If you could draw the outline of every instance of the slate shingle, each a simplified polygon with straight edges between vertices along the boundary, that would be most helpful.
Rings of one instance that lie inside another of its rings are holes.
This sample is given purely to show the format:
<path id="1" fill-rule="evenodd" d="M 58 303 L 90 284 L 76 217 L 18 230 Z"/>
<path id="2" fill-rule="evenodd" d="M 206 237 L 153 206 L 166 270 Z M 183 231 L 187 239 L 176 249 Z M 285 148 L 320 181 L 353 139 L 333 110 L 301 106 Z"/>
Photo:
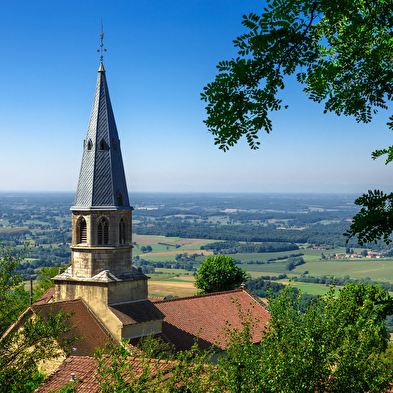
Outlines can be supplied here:
<path id="1" fill-rule="evenodd" d="M 74 206 L 70 209 L 75 210 L 97 209 L 101 208 L 110 209 L 120 209 L 122 210 L 131 209 L 127 189 L 119 139 L 108 90 L 105 70 L 100 68 L 98 75 L 93 106 L 85 141 L 77 191 Z M 121 207 L 118 205 L 117 196 L 121 193 L 123 203 Z M 91 149 L 88 148 L 90 142 Z"/>

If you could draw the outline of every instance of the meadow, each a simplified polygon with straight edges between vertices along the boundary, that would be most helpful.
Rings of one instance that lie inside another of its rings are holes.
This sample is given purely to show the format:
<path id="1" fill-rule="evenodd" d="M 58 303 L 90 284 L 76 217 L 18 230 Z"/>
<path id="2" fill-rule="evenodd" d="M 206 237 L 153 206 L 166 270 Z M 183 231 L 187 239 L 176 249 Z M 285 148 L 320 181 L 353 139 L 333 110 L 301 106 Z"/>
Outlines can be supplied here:
<path id="1" fill-rule="evenodd" d="M 393 282 L 393 258 L 365 258 L 323 259 L 321 255 L 345 254 L 345 248 L 341 247 L 332 248 L 325 250 L 309 248 L 304 243 L 300 250 L 271 253 L 246 253 L 230 254 L 234 259 L 240 262 L 239 266 L 246 271 L 254 279 L 263 276 L 277 276 L 281 274 L 286 274 L 288 278 L 301 275 L 305 273 L 314 276 L 343 277 L 347 275 L 353 278 L 369 278 L 375 281 L 385 281 Z M 197 269 L 202 261 L 213 252 L 199 249 L 203 246 L 216 240 L 192 239 L 185 239 L 177 237 L 134 235 L 133 239 L 136 244 L 132 254 L 153 263 L 158 262 L 171 261 L 175 262 L 175 255 L 186 252 L 190 255 L 197 254 L 193 267 Z M 189 296 L 195 293 L 196 289 L 193 285 L 193 273 L 183 269 L 155 268 L 155 274 L 148 274 L 151 278 L 149 282 L 149 294 L 159 296 Z M 305 264 L 298 266 L 292 271 L 286 270 L 286 260 L 268 261 L 268 259 L 275 259 L 290 255 L 292 253 L 302 253 Z M 329 289 L 326 285 L 308 283 L 294 282 L 291 283 L 306 293 L 321 295 Z M 152 252 L 144 253 L 139 249 L 143 245 L 152 247 Z M 283 279 L 281 283 L 289 283 L 288 279 Z M 257 264 L 256 261 L 263 261 L 263 264 Z M 354 248 L 354 252 L 363 250 Z"/>
<path id="2" fill-rule="evenodd" d="M 348 245 L 354 252 L 361 251 L 353 238 L 348 244 L 342 235 L 348 228 L 351 219 L 359 208 L 353 204 L 354 195 L 280 194 L 180 194 L 134 193 L 131 198 L 134 210 L 133 233 L 133 262 L 135 266 L 141 266 L 151 278 L 150 283 L 150 294 L 180 296 L 196 293 L 192 283 L 194 273 L 206 256 L 212 254 L 212 250 L 201 249 L 210 243 L 224 239 L 241 243 L 248 241 L 252 243 L 298 244 L 300 250 L 262 253 L 244 253 L 230 254 L 252 278 L 285 274 L 289 277 L 295 277 L 305 273 L 315 276 L 349 276 L 353 278 L 369 278 L 376 281 L 393 281 L 393 258 L 329 260 L 329 255 L 345 253 Z M 69 209 L 73 202 L 74 194 L 0 193 L 0 241 L 6 246 L 21 248 L 26 242 L 30 242 L 31 252 L 20 272 L 24 278 L 36 277 L 42 266 L 51 266 L 70 263 L 71 217 Z M 286 259 L 276 259 L 301 253 L 305 263 L 288 272 Z M 325 285 L 295 283 L 308 293 L 318 293 L 326 289 Z M 369 245 L 373 251 L 388 250 L 385 245 Z"/>

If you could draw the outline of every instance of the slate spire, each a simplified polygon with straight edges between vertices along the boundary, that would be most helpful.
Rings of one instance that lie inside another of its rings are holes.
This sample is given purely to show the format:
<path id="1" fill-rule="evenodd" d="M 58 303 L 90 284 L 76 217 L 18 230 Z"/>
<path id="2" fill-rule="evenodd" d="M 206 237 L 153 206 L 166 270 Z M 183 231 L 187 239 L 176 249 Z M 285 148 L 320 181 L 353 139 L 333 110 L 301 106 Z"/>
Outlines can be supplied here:
<path id="1" fill-rule="evenodd" d="M 94 101 L 83 149 L 83 155 L 79 178 L 78 186 L 74 205 L 70 210 L 124 210 L 133 209 L 130 206 L 118 134 L 113 113 L 109 95 L 106 77 L 106 72 L 101 61 L 98 73 Z"/>

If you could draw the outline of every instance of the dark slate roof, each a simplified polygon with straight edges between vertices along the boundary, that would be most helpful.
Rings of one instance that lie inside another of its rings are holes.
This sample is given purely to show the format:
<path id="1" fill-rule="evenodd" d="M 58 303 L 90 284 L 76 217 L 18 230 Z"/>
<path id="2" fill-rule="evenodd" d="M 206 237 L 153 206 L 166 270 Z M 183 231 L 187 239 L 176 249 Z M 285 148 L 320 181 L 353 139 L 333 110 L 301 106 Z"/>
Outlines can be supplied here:
<path id="1" fill-rule="evenodd" d="M 89 124 L 85 141 L 77 191 L 74 205 L 70 210 L 93 210 L 97 209 L 114 210 L 124 210 L 131 209 L 129 201 L 127 188 L 118 134 L 110 100 L 106 78 L 106 74 L 103 65 L 101 64 L 98 75 L 94 101 Z M 121 192 L 123 205 L 119 206 L 116 199 Z"/>
<path id="2" fill-rule="evenodd" d="M 137 301 L 115 305 L 110 305 L 108 307 L 124 325 L 136 324 L 155 320 L 159 320 L 164 318 L 164 314 L 150 301 L 146 299 L 142 301 Z"/>

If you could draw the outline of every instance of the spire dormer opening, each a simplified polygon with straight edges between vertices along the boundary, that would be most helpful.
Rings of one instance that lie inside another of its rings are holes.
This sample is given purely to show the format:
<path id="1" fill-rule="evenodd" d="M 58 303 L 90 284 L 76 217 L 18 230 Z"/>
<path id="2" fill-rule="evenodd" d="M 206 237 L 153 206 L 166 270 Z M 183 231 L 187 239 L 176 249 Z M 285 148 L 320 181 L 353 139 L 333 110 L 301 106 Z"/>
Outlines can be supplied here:
<path id="1" fill-rule="evenodd" d="M 104 140 L 101 140 L 100 145 L 100 150 L 105 150 L 105 144 Z"/>
<path id="2" fill-rule="evenodd" d="M 117 150 L 117 144 L 116 139 L 113 143 L 113 146 L 114 150 Z"/>
<path id="3" fill-rule="evenodd" d="M 92 143 L 90 139 L 87 144 L 87 150 L 91 150 L 92 148 Z"/>
<path id="4" fill-rule="evenodd" d="M 123 206 L 123 197 L 121 193 L 122 192 L 118 192 L 117 197 L 117 205 L 119 206 Z"/>

